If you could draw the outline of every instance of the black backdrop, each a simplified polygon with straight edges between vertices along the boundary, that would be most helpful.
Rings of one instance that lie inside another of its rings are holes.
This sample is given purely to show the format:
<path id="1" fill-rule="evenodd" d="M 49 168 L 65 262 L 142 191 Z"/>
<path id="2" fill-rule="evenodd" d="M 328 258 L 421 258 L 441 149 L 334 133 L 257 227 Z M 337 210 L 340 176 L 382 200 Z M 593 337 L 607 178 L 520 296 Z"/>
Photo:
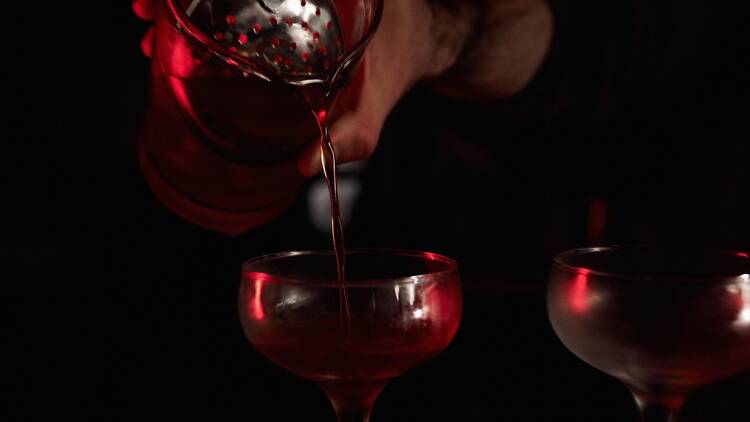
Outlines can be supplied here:
<path id="1" fill-rule="evenodd" d="M 348 230 L 351 245 L 417 248 L 446 253 L 458 259 L 463 271 L 467 313 L 456 341 L 442 356 L 389 385 L 377 403 L 374 420 L 635 420 L 635 409 L 625 387 L 574 358 L 553 336 L 544 310 L 544 279 L 554 252 L 591 243 L 587 228 L 592 201 L 608 204 L 608 225 L 599 243 L 663 241 L 750 249 L 750 181 L 746 7 L 663 1 L 614 5 L 554 3 L 559 33 L 547 63 L 524 93 L 501 104 L 479 106 L 447 101 L 420 89 L 406 97 L 387 123 L 378 152 L 358 177 L 365 187 Z M 255 353 L 241 334 L 235 308 L 239 264 L 245 259 L 265 252 L 328 246 L 328 238 L 310 225 L 304 195 L 288 212 L 269 225 L 234 238 L 196 228 L 170 214 L 152 197 L 140 174 L 133 147 L 148 99 L 148 62 L 139 51 L 139 38 L 149 25 L 134 18 L 127 1 L 14 11 L 8 35 L 6 91 L 7 146 L 3 159 L 2 279 L 11 320 L 8 362 L 11 411 L 18 420 L 33 420 L 44 411 L 100 420 L 330 420 L 334 417 L 323 395 L 313 385 L 284 373 Z M 697 391 L 685 412 L 688 421 L 739 421 L 748 416 L 747 375 Z"/>

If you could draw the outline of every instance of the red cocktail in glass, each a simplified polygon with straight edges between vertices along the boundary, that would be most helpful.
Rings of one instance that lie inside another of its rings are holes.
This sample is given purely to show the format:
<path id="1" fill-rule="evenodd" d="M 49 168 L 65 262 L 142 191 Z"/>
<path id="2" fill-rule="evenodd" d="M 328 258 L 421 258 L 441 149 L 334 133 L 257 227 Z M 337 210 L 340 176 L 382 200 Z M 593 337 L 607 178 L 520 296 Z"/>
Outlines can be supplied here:
<path id="1" fill-rule="evenodd" d="M 239 302 L 240 317 L 247 336 L 254 347 L 273 362 L 293 373 L 314 381 L 323 388 L 331 400 L 341 421 L 367 421 L 375 399 L 389 380 L 437 355 L 450 344 L 459 326 L 462 309 L 460 281 L 456 263 L 448 258 L 430 253 L 382 250 L 347 250 L 348 277 L 343 285 L 337 282 L 334 252 L 297 252 L 272 255 L 251 260 L 244 265 Z M 342 289 L 346 289 L 348 309 L 344 307 Z"/>

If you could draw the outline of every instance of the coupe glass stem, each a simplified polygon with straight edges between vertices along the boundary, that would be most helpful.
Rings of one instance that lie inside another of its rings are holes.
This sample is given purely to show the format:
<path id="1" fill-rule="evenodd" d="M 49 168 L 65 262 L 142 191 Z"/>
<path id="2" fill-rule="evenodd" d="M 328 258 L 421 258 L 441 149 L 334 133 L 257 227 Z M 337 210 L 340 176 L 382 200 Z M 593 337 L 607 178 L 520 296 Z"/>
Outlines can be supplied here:
<path id="1" fill-rule="evenodd" d="M 652 397 L 645 394 L 632 392 L 641 416 L 641 422 L 678 422 L 678 415 L 684 401 L 684 397 L 668 397 L 664 398 L 658 397 Z"/>
<path id="2" fill-rule="evenodd" d="M 321 382 L 320 385 L 326 393 L 332 404 L 336 413 L 338 422 L 369 422 L 374 403 L 387 382 L 385 381 L 367 381 L 349 382 L 333 381 L 331 382 Z"/>
<path id="3" fill-rule="evenodd" d="M 369 422 L 372 409 L 372 406 L 368 406 L 370 407 L 362 408 L 355 407 L 349 408 L 350 407 L 337 408 L 336 412 L 337 414 L 337 422 Z"/>

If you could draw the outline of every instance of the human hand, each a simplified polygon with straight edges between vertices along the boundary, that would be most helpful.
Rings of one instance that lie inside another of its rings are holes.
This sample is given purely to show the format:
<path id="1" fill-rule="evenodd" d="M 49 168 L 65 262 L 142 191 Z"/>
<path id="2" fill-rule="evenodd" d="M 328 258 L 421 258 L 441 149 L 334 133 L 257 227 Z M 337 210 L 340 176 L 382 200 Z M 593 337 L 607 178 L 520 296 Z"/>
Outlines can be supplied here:
<path id="1" fill-rule="evenodd" d="M 474 100 L 507 98 L 520 91 L 531 78 L 541 63 L 549 45 L 552 31 L 552 20 L 549 8 L 544 0 L 500 0 L 489 2 L 458 0 L 384 0 L 384 10 L 380 25 L 369 46 L 354 82 L 341 98 L 332 121 L 331 134 L 338 163 L 366 159 L 375 151 L 385 120 L 403 95 L 420 81 L 430 83 L 435 90 L 446 95 Z M 319 145 L 312 143 L 298 158 L 298 170 L 309 178 L 322 170 Z M 158 0 L 134 0 L 132 6 L 135 13 L 144 20 L 153 20 Z M 151 57 L 153 49 L 153 28 L 149 28 L 140 43 L 145 56 Z"/>
<path id="2" fill-rule="evenodd" d="M 366 52 L 360 71 L 361 82 L 348 91 L 340 103 L 331 128 L 331 136 L 338 163 L 367 159 L 375 150 L 386 118 L 404 94 L 420 81 L 430 84 L 434 90 L 445 95 L 470 100 L 492 100 L 510 97 L 523 89 L 541 64 L 549 46 L 552 34 L 552 15 L 545 0 L 500 0 L 489 2 L 458 0 L 385 0 L 383 16 L 378 29 Z M 322 171 L 319 145 L 312 145 L 299 157 L 298 168 L 302 174 L 309 177 Z"/>

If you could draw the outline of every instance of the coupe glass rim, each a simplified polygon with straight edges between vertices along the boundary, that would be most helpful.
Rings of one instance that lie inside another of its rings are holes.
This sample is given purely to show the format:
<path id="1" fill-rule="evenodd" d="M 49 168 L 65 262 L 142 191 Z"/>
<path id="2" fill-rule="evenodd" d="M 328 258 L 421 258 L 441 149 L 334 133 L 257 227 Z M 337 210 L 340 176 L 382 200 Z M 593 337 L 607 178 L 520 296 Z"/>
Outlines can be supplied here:
<path id="1" fill-rule="evenodd" d="M 437 261 L 446 265 L 444 269 L 405 276 L 359 280 L 353 283 L 345 281 L 344 286 L 348 288 L 375 287 L 389 285 L 419 284 L 427 282 L 438 283 L 452 278 L 444 276 L 454 273 L 458 274 L 458 262 L 444 255 L 430 252 L 412 250 L 379 248 L 346 248 L 346 256 L 357 255 L 375 255 L 375 254 L 418 258 L 424 261 Z M 329 250 L 300 250 L 266 254 L 245 261 L 242 265 L 243 281 L 245 280 L 244 272 L 253 272 L 251 267 L 259 262 L 282 259 L 304 255 L 333 256 L 335 251 Z M 306 280 L 272 275 L 270 282 L 280 284 L 297 284 L 310 287 L 331 288 L 338 288 L 342 286 L 337 281 L 313 279 Z"/>
<path id="2" fill-rule="evenodd" d="M 662 280 L 707 282 L 712 283 L 733 282 L 742 277 L 749 277 L 750 271 L 740 271 L 723 275 L 705 275 L 699 276 L 632 274 L 599 270 L 581 265 L 572 264 L 567 262 L 573 255 L 602 253 L 636 249 L 656 249 L 675 248 L 675 246 L 669 246 L 641 244 L 618 244 L 616 245 L 583 247 L 571 249 L 558 253 L 553 260 L 555 266 L 571 272 L 610 278 L 625 278 L 633 280 Z M 688 250 L 727 256 L 731 255 L 748 260 L 750 266 L 750 253 L 746 251 L 709 247 L 700 247 L 680 246 L 677 248 Z"/>

